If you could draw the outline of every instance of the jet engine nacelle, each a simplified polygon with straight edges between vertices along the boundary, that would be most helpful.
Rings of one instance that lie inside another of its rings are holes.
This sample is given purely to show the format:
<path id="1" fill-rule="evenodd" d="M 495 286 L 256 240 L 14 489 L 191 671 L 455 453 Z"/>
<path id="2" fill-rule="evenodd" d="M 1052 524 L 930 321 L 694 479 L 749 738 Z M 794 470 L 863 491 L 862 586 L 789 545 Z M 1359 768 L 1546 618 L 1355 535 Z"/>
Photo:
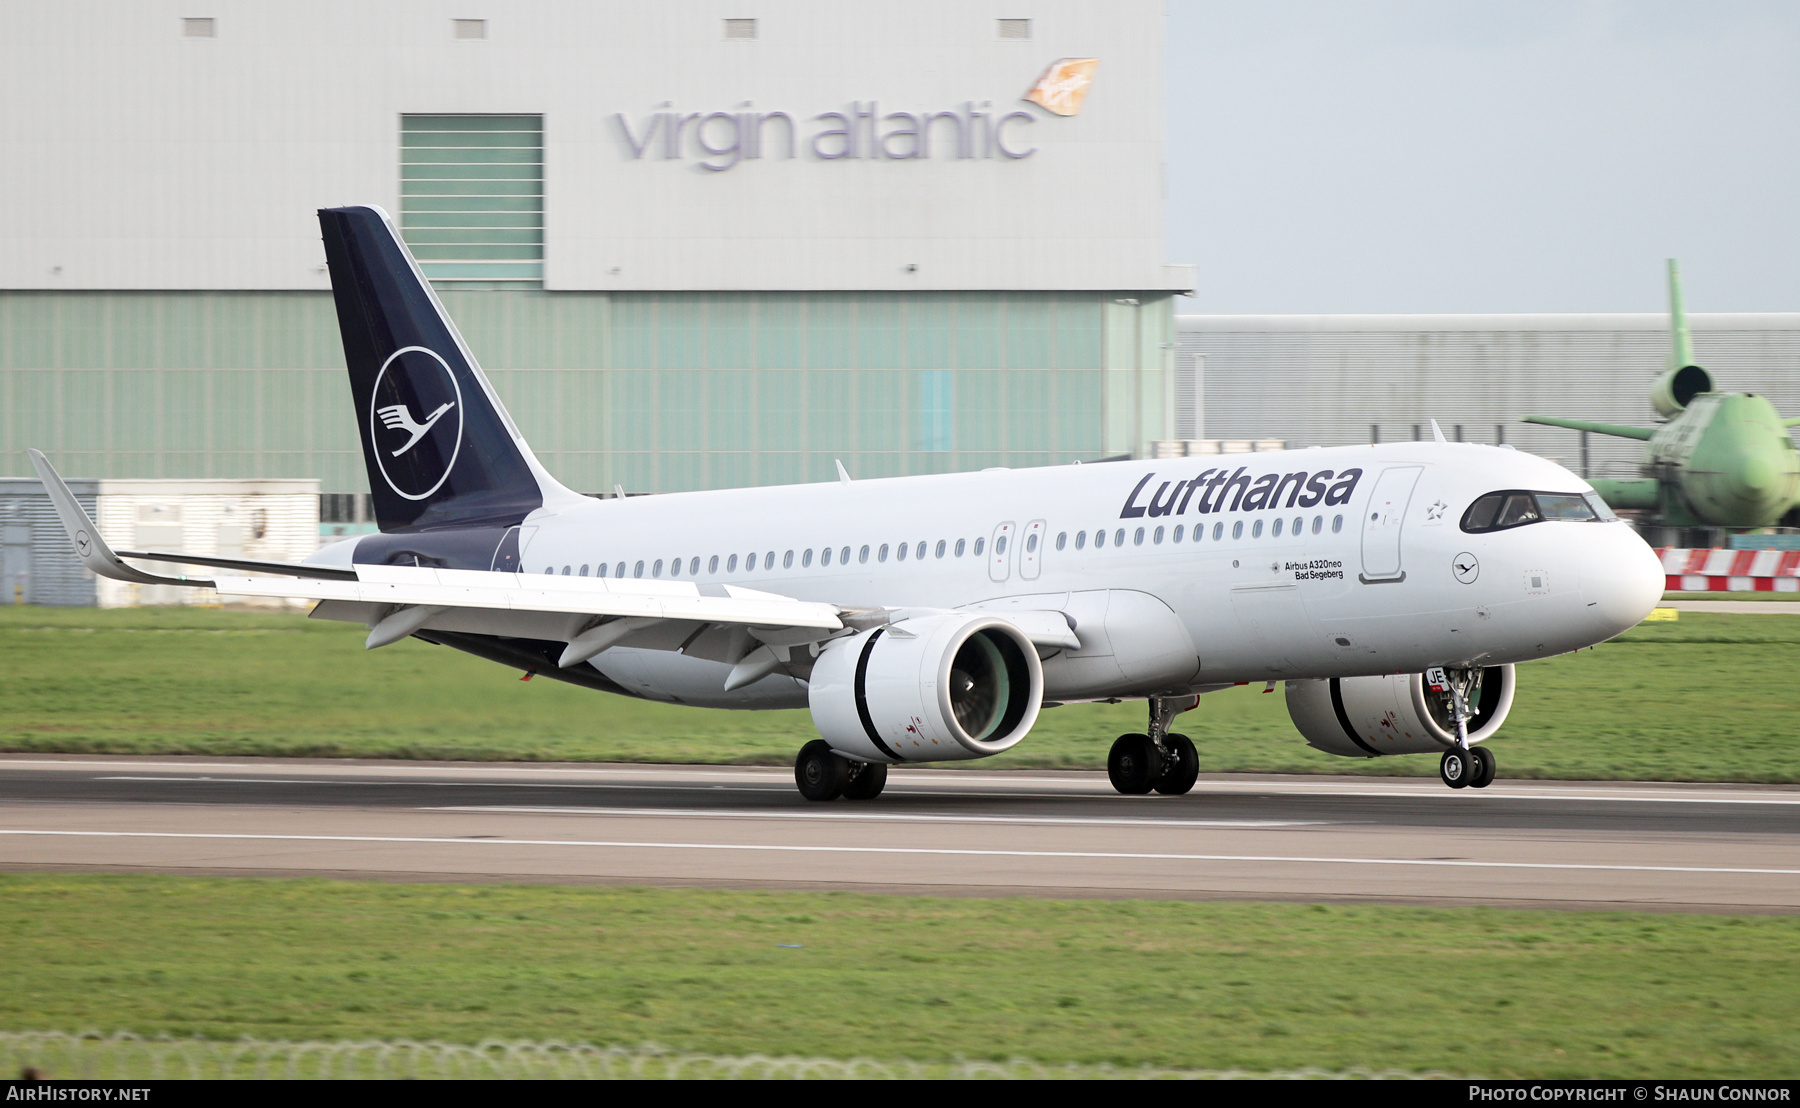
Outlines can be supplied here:
<path id="1" fill-rule="evenodd" d="M 1668 371 L 1654 383 L 1649 391 L 1649 399 L 1654 409 L 1665 419 L 1672 418 L 1685 409 L 1696 395 L 1713 391 L 1712 379 L 1707 371 L 1697 365 L 1687 365 Z"/>
<path id="2" fill-rule="evenodd" d="M 1455 728 L 1449 695 L 1430 692 L 1420 673 L 1384 676 L 1286 682 L 1286 701 L 1292 721 L 1311 746 L 1332 754 L 1354 757 L 1441 752 L 1455 742 Z M 1480 669 L 1478 683 L 1470 697 L 1473 716 L 1468 725 L 1470 742 L 1480 742 L 1497 732 L 1512 707 L 1515 690 L 1515 671 L 1511 664 Z"/>
<path id="3" fill-rule="evenodd" d="M 959 612 L 908 619 L 829 642 L 816 660 L 809 679 L 809 708 L 818 732 L 837 752 L 858 760 L 883 763 L 969 759 L 999 753 L 1017 744 L 1035 723 L 1043 698 L 1043 673 L 1036 649 L 1017 627 L 991 614 Z"/>

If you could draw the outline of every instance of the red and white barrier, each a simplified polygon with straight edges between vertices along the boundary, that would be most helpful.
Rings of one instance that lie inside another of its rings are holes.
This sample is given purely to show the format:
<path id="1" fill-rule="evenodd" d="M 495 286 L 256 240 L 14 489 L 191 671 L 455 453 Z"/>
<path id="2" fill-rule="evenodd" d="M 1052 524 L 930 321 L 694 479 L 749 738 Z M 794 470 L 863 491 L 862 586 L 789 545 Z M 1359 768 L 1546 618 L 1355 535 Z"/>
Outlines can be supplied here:
<path id="1" fill-rule="evenodd" d="M 1667 576 L 1666 589 L 1672 591 L 1751 591 L 1800 592 L 1800 550 L 1668 549 L 1658 549 Z"/>

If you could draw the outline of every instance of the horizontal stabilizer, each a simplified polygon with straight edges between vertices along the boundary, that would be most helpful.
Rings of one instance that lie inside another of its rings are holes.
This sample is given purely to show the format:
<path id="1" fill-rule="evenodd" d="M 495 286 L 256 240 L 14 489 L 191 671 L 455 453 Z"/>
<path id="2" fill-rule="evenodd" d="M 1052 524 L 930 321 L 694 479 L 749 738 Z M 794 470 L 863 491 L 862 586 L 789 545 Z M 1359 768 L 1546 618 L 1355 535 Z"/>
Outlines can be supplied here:
<path id="1" fill-rule="evenodd" d="M 1652 428 L 1644 428 L 1568 419 L 1530 415 L 1520 417 L 1522 422 L 1558 427 L 1617 437 L 1646 441 L 1652 438 L 1657 429 Z"/>

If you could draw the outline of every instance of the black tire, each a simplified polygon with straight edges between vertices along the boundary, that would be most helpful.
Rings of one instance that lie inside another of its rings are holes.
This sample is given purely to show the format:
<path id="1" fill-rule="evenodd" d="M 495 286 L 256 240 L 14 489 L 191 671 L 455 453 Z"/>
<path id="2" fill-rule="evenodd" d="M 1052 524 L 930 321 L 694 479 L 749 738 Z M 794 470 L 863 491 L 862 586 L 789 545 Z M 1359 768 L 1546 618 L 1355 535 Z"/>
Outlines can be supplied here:
<path id="1" fill-rule="evenodd" d="M 1484 788 L 1491 784 L 1495 778 L 1497 769 L 1497 760 L 1493 752 L 1482 746 L 1475 746 L 1470 751 L 1474 766 L 1468 788 Z"/>
<path id="2" fill-rule="evenodd" d="M 1453 789 L 1460 789 L 1468 786 L 1473 776 L 1473 762 L 1469 755 L 1459 749 L 1453 749 L 1445 752 L 1440 763 L 1440 777 L 1444 784 Z"/>
<path id="3" fill-rule="evenodd" d="M 871 800 L 880 795 L 886 784 L 889 766 L 884 763 L 855 763 L 850 766 L 850 776 L 842 794 L 846 800 Z"/>
<path id="4" fill-rule="evenodd" d="M 1147 734 L 1128 734 L 1118 737 L 1109 752 L 1108 767 L 1109 778 L 1114 788 L 1123 795 L 1142 795 L 1150 792 L 1161 770 L 1161 755 Z"/>
<path id="5" fill-rule="evenodd" d="M 1197 752 L 1194 744 L 1187 736 L 1173 733 L 1165 737 L 1164 747 L 1167 755 L 1163 767 L 1154 784 L 1155 791 L 1165 795 L 1183 795 L 1190 791 L 1197 779 L 1198 769 Z"/>
<path id="6" fill-rule="evenodd" d="M 834 753 L 824 740 L 815 740 L 806 744 L 798 754 L 795 765 L 796 784 L 802 796 L 811 801 L 831 801 L 842 795 L 849 780 L 849 764 L 845 759 Z"/>

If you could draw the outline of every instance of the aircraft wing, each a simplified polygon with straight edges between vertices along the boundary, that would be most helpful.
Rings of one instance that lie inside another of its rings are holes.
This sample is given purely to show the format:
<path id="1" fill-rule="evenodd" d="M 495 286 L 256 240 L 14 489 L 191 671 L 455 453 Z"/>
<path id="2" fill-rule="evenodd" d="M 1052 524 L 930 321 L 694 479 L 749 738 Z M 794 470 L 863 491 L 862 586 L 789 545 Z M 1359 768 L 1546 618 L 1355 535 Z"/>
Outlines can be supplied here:
<path id="1" fill-rule="evenodd" d="M 396 565 L 316 566 L 152 552 L 114 552 L 47 459 L 35 449 L 28 452 L 83 564 L 98 575 L 132 582 L 214 588 L 222 596 L 267 597 L 316 601 L 313 617 L 363 623 L 370 629 L 364 646 L 373 650 L 426 630 L 495 637 L 568 643 L 556 664 L 567 669 L 614 645 L 677 651 L 733 666 L 724 684 L 728 692 L 792 665 L 794 648 L 813 645 L 851 629 L 864 629 L 919 614 L 907 609 L 850 609 L 727 584 L 702 589 L 696 582 L 578 577 Z M 1001 612 L 1042 649 L 1073 649 L 1080 644 L 1062 612 Z M 125 564 L 120 555 L 277 575 L 267 576 L 164 577 Z"/>

